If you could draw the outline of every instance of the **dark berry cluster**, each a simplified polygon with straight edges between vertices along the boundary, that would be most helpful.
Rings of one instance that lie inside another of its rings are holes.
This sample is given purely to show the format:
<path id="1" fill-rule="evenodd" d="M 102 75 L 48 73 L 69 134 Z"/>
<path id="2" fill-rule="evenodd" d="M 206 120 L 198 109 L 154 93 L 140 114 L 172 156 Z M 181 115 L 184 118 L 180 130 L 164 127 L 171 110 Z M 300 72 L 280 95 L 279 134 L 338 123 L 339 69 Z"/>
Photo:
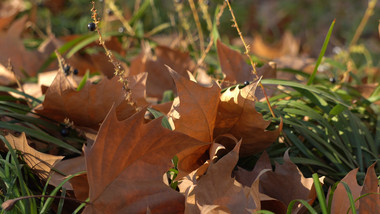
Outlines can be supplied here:
<path id="1" fill-rule="evenodd" d="M 70 75 L 71 71 L 71 69 L 70 65 L 65 65 L 63 68 L 63 70 L 66 76 Z M 74 75 L 77 75 L 79 72 L 77 68 L 74 68 L 72 72 L 73 72 Z"/>

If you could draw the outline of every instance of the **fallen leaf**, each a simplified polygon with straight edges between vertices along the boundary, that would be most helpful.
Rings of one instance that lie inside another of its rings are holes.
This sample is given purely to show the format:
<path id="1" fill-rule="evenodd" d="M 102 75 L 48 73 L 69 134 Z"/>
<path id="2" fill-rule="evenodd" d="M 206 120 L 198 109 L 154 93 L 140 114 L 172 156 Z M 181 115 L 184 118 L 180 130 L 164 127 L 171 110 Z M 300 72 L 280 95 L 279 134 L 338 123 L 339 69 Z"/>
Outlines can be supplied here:
<path id="1" fill-rule="evenodd" d="M 6 33 L 0 33 L 0 62 L 3 66 L 7 66 L 8 62 L 8 59 L 10 59 L 14 69 L 14 71 L 18 77 L 25 77 L 24 72 L 30 76 L 35 76 L 40 66 L 42 65 L 43 61 L 41 54 L 37 51 L 29 51 L 25 48 L 21 38 L 21 34 L 23 30 L 28 17 L 24 16 L 13 22 L 13 23 L 10 27 Z"/>
<path id="2" fill-rule="evenodd" d="M 170 67 L 176 71 L 183 76 L 187 76 L 187 71 L 193 69 L 194 65 L 188 53 L 184 53 L 164 46 L 157 46 L 155 49 L 155 56 L 151 56 L 148 54 L 141 54 L 137 57 L 131 62 L 130 71 L 130 75 L 135 75 L 139 73 L 146 72 L 148 73 L 147 81 L 146 86 L 146 90 L 147 96 L 151 97 L 155 97 L 161 99 L 164 91 L 171 90 L 176 93 L 176 88 L 174 84 L 173 80 L 168 71 L 166 65 Z"/>
<path id="3" fill-rule="evenodd" d="M 284 156 L 284 163 L 280 165 L 276 163 L 274 172 L 268 171 L 259 176 L 260 184 L 260 192 L 270 197 L 278 200 L 288 206 L 291 201 L 295 199 L 301 199 L 306 200 L 309 204 L 313 203 L 316 197 L 316 192 L 314 186 L 313 178 L 305 178 L 301 172 L 295 164 L 290 161 L 289 155 L 287 150 Z M 293 207 L 293 212 L 296 213 L 303 207 Z"/>
<path id="4" fill-rule="evenodd" d="M 25 2 L 21 0 L 10 0 L 6 1 L 2 1 L 0 4 L 0 31 L 9 25 L 13 20 L 18 13 L 20 11 L 24 9 L 25 9 Z"/>
<path id="5" fill-rule="evenodd" d="M 230 176 L 239 158 L 239 149 L 241 142 L 238 142 L 234 149 L 215 163 L 211 163 L 205 175 L 201 176 L 198 180 L 194 178 L 189 178 L 192 180 L 193 184 L 187 187 L 186 193 L 186 206 L 185 213 L 200 213 L 205 210 L 214 212 L 221 211 L 228 213 L 251 213 L 260 209 L 260 203 L 258 187 L 258 181 L 251 188 L 243 186 Z"/>
<path id="6" fill-rule="evenodd" d="M 252 81 L 256 79 L 256 75 L 252 72 L 252 68 L 246 63 L 242 55 L 238 52 L 230 48 L 219 40 L 217 42 L 217 51 L 220 64 L 222 72 L 226 75 L 223 82 L 226 82 L 225 86 L 228 86 L 247 81 Z"/>
<path id="7" fill-rule="evenodd" d="M 16 83 L 16 79 L 13 73 L 6 68 L 6 67 L 1 64 L 0 65 L 0 85 L 4 86 L 8 86 Z"/>
<path id="8" fill-rule="evenodd" d="M 236 180 L 242 184 L 246 186 L 251 186 L 253 183 L 258 177 L 263 170 L 272 170 L 272 168 L 269 157 L 266 151 L 265 150 L 256 163 L 253 170 L 251 171 L 246 170 L 240 167 L 237 167 L 237 169 L 234 173 Z"/>
<path id="9" fill-rule="evenodd" d="M 295 56 L 299 53 L 300 45 L 300 40 L 295 38 L 289 31 L 285 32 L 281 39 L 281 41 L 276 44 L 272 45 L 269 45 L 264 42 L 262 36 L 258 35 L 254 37 L 253 45 L 251 46 L 251 50 L 254 54 L 264 58 L 271 59 L 280 58 L 278 57 L 287 56 Z"/>
<path id="10" fill-rule="evenodd" d="M 237 87 L 227 89 L 220 97 L 220 103 L 218 107 L 218 113 L 216 118 L 215 127 L 213 135 L 215 137 L 227 133 L 231 134 L 238 139 L 242 139 L 242 144 L 240 152 L 240 156 L 246 156 L 258 153 L 270 146 L 278 137 L 282 126 L 280 123 L 280 128 L 273 131 L 266 131 L 266 129 L 270 123 L 270 121 L 265 121 L 260 113 L 257 112 L 255 108 L 255 100 L 254 96 L 258 83 L 256 82 L 241 89 Z"/>
<path id="11" fill-rule="evenodd" d="M 55 170 L 51 172 L 50 176 L 51 176 L 49 183 L 50 184 L 54 186 L 58 186 L 67 176 L 72 175 L 79 172 L 84 171 L 86 170 L 85 161 L 85 160 L 84 156 L 81 156 L 77 157 L 61 161 L 54 166 Z M 71 179 L 69 182 L 65 183 L 63 187 L 67 189 L 68 190 L 73 190 L 73 188 L 70 184 Z"/>
<path id="12" fill-rule="evenodd" d="M 69 181 L 73 188 L 76 199 L 83 201 L 86 201 L 89 196 L 89 186 L 88 181 L 87 174 L 81 174 L 76 176 L 75 175 L 72 179 L 71 177 L 70 181 Z"/>
<path id="13" fill-rule="evenodd" d="M 375 161 L 367 170 L 367 171 L 362 188 L 360 195 L 371 194 L 369 195 L 364 197 L 359 200 L 359 213 L 375 213 L 375 212 L 380 210 L 380 196 L 379 181 L 378 179 L 374 168 L 376 164 L 376 162 Z"/>
<path id="14" fill-rule="evenodd" d="M 195 138 L 201 141 L 211 143 L 213 140 L 213 130 L 215 126 L 215 120 L 219 102 L 220 92 L 221 89 L 215 84 L 210 88 L 203 87 L 192 81 L 185 78 L 171 69 L 168 69 L 174 80 L 177 88 L 179 99 L 178 103 L 174 102 L 171 110 L 169 113 L 169 121 L 172 121 L 175 127 L 175 130 Z M 190 172 L 194 170 L 204 163 L 208 158 L 205 153 L 209 146 L 202 146 L 204 147 L 194 148 L 194 151 L 188 150 L 188 154 L 182 153 L 178 156 L 179 161 L 178 168 L 187 172 Z"/>
<path id="15" fill-rule="evenodd" d="M 184 133 L 201 141 L 209 142 L 213 142 L 213 130 L 215 126 L 215 120 L 217 112 L 217 107 L 219 103 L 220 89 L 215 83 L 212 87 L 208 88 L 203 87 L 192 81 L 185 78 L 173 70 L 169 68 L 170 73 L 175 82 L 177 88 L 180 104 L 175 110 L 180 114 L 180 120 L 173 119 L 176 131 Z"/>
<path id="16" fill-rule="evenodd" d="M 184 206 L 184 197 L 163 183 L 163 175 L 172 165 L 170 160 L 179 152 L 195 146 L 203 145 L 203 143 L 182 133 L 170 131 L 161 126 L 161 119 L 156 119 L 148 123 L 144 123 L 144 119 L 145 109 L 137 113 L 124 121 L 119 121 L 116 115 L 114 106 L 101 126 L 95 143 L 91 148 L 85 147 L 85 153 L 88 179 L 90 190 L 90 202 L 85 209 L 83 213 L 139 213 L 146 212 L 148 207 L 154 213 L 179 213 L 183 212 Z"/>
<path id="17" fill-rule="evenodd" d="M 23 157 L 28 166 L 42 179 L 46 179 L 49 173 L 54 166 L 56 164 L 64 158 L 63 156 L 56 156 L 48 154 L 42 153 L 29 146 L 28 142 L 27 141 L 25 133 L 24 132 L 18 137 L 16 137 L 10 134 L 6 135 L 5 137 L 10 144 L 13 149 L 18 150 L 23 154 Z"/>
<path id="18" fill-rule="evenodd" d="M 135 107 L 124 99 L 124 93 L 122 86 L 117 77 L 110 80 L 105 78 L 95 85 L 89 82 L 79 91 L 76 91 L 67 79 L 63 72 L 59 72 L 45 95 L 45 99 L 41 107 L 34 109 L 37 113 L 57 121 L 62 121 L 66 118 L 68 118 L 76 124 L 74 125 L 88 127 L 97 130 L 114 102 L 121 107 L 118 108 L 118 114 L 121 119 L 126 118 L 135 112 Z"/>
<path id="19" fill-rule="evenodd" d="M 366 196 L 359 200 L 355 204 L 355 208 L 359 210 L 360 213 L 375 213 L 380 209 L 380 205 L 379 203 L 380 199 L 379 192 L 378 179 L 374 171 L 374 167 L 376 163 L 374 163 L 368 168 L 363 185 L 363 186 L 358 185 L 356 177 L 358 170 L 358 168 L 351 171 L 340 181 L 347 183 L 351 191 L 354 200 L 360 196 L 369 193 L 376 193 L 371 195 Z M 331 209 L 331 213 L 335 214 L 342 213 L 346 213 L 350 207 L 350 204 L 347 191 L 342 183 L 339 183 L 333 195 Z M 328 196 L 331 190 L 329 189 Z M 327 202 L 329 199 L 327 197 Z"/>
<path id="20" fill-rule="evenodd" d="M 256 75 L 253 72 L 253 68 L 247 64 L 242 54 L 237 51 L 233 50 L 219 40 L 217 42 L 217 48 L 218 56 L 222 72 L 226 75 L 223 81 L 222 88 L 227 87 L 239 83 L 243 83 L 246 81 L 252 81 L 256 79 Z M 269 65 L 270 70 L 266 67 L 260 68 L 256 68 L 258 78 L 259 77 L 263 76 L 263 78 L 272 78 L 270 79 L 276 78 L 276 71 L 273 66 Z"/>

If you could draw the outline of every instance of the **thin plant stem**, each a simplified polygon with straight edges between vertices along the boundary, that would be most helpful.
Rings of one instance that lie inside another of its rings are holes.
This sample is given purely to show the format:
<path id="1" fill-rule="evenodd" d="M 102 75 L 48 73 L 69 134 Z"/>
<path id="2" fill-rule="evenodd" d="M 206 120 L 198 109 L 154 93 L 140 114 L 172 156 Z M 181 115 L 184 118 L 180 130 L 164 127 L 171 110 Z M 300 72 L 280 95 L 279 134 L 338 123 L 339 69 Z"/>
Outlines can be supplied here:
<path id="1" fill-rule="evenodd" d="M 193 0 L 189 0 L 190 7 L 192 12 L 197 29 L 200 43 L 200 49 L 202 53 L 204 49 L 204 39 L 202 29 L 199 18 L 198 13 Z"/>
<path id="2" fill-rule="evenodd" d="M 99 20 L 97 18 L 97 11 L 95 8 L 95 4 L 92 0 L 92 6 L 91 10 L 92 14 L 92 19 L 96 26 L 96 30 L 99 36 L 99 43 L 104 49 L 106 53 L 106 55 L 109 59 L 109 61 L 113 64 L 115 72 L 114 71 L 115 76 L 119 76 L 119 80 L 123 85 L 123 89 L 125 90 L 126 94 L 126 100 L 132 104 L 133 102 L 131 98 L 131 92 L 128 86 L 128 81 L 124 77 L 126 74 L 125 70 L 124 70 L 119 61 L 116 60 L 112 53 L 107 47 L 104 40 L 103 39 L 99 28 L 98 27 Z"/>
<path id="3" fill-rule="evenodd" d="M 354 36 L 350 43 L 349 48 L 349 49 L 356 44 L 362 33 L 369 19 L 373 14 L 375 12 L 373 12 L 377 2 L 377 0 L 369 0 L 368 5 L 368 6 L 362 19 L 358 27 L 355 32 Z"/>
<path id="4" fill-rule="evenodd" d="M 123 26 L 127 31 L 130 35 L 134 36 L 135 34 L 134 30 L 133 29 L 128 22 L 124 17 L 122 14 L 122 13 L 117 7 L 114 2 L 115 1 L 106 1 L 108 7 L 114 12 L 115 16 L 119 19 Z M 94 6 L 93 7 L 94 9 Z"/>
<path id="5" fill-rule="evenodd" d="M 190 30 L 190 27 L 188 22 L 183 12 L 183 4 L 181 3 L 175 3 L 175 9 L 178 14 L 178 17 L 182 26 L 182 27 L 185 31 L 187 36 L 187 39 L 195 51 L 197 50 L 197 46 L 195 44 L 193 36 Z M 196 54 L 197 56 L 197 53 Z"/>
<path id="6" fill-rule="evenodd" d="M 245 50 L 244 54 L 247 56 L 251 64 L 253 73 L 256 75 L 256 80 L 258 79 L 258 75 L 256 70 L 256 66 L 255 63 L 253 63 L 252 59 L 249 54 L 249 45 L 247 45 L 241 32 L 238 25 L 232 8 L 229 1 L 228 0 L 224 0 L 227 4 L 233 20 L 234 24 L 233 26 L 235 27 L 244 46 Z M 276 117 L 272 108 L 268 97 L 264 88 L 264 87 L 260 81 L 259 84 L 265 97 L 266 101 L 273 118 L 277 118 Z"/>
<path id="7" fill-rule="evenodd" d="M 203 15 L 204 16 L 202 16 L 204 20 L 205 20 L 207 25 L 207 29 L 210 31 L 212 31 L 212 23 L 211 18 L 208 12 L 208 7 L 205 2 L 205 0 L 201 0 L 199 4 L 200 4 L 200 8 Z"/>
<path id="8" fill-rule="evenodd" d="M 199 67 L 202 64 L 205 59 L 207 55 L 211 49 L 214 42 L 214 35 L 211 30 L 210 35 L 210 40 L 205 50 L 206 51 L 203 51 L 202 55 L 197 61 L 197 66 L 195 67 Z M 216 26 L 219 26 L 219 22 L 222 15 L 227 5 L 226 2 L 224 2 L 220 9 L 220 10 L 216 17 Z"/>
<path id="9" fill-rule="evenodd" d="M 25 101 L 26 101 L 29 108 L 32 108 L 32 105 L 30 100 L 26 95 L 25 91 L 19 80 L 19 78 L 16 74 L 14 70 L 12 65 L 11 60 L 12 59 L 8 58 L 8 62 L 7 69 L 12 72 L 15 78 L 15 80 L 18 86 L 23 93 L 24 95 Z"/>

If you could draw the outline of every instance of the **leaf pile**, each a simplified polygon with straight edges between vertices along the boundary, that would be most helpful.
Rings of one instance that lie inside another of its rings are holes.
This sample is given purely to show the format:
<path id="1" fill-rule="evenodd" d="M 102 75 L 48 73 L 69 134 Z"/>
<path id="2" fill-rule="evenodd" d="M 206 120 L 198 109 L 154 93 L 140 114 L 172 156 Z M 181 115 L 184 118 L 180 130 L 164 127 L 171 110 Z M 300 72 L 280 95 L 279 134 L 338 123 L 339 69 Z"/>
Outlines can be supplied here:
<path id="1" fill-rule="evenodd" d="M 128 84 L 127 91 L 116 77 L 108 79 L 114 71 L 99 60 L 91 59 L 82 65 L 81 72 L 93 66 L 103 69 L 104 77 L 100 80 L 89 79 L 82 84 L 72 75 L 67 75 L 62 69 L 62 61 L 53 82 L 43 89 L 44 99 L 26 116 L 43 121 L 38 128 L 47 129 L 46 123 L 53 121 L 77 132 L 87 143 L 81 144 L 71 142 L 67 136 L 61 137 L 72 144 L 68 152 L 59 144 L 52 148 L 44 148 L 49 154 L 41 153 L 31 146 L 42 147 L 40 143 L 27 137 L 23 131 L 20 136 L 17 130 L 2 130 L 10 147 L 20 151 L 27 165 L 44 181 L 51 175 L 50 185 L 57 186 L 67 177 L 82 171 L 87 172 L 72 179 L 63 187 L 73 192 L 76 199 L 83 201 L 90 198 L 82 213 L 252 213 L 263 209 L 284 214 L 293 200 L 303 200 L 312 205 L 317 197 L 314 180 L 305 177 L 286 152 L 282 160 L 283 164 L 276 163 L 273 169 L 266 149 L 277 142 L 284 122 L 272 123 L 256 110 L 256 104 L 264 97 L 264 93 L 257 87 L 261 78 L 277 78 L 276 67 L 270 62 L 257 70 L 257 76 L 252 72 L 243 55 L 217 40 L 217 50 L 221 72 L 225 78 L 221 81 L 211 80 L 209 88 L 200 84 L 193 75 L 196 67 L 189 54 L 160 45 L 153 50 L 143 51 L 133 59 L 128 67 L 128 76 L 124 77 Z M 34 76 L 51 53 L 42 48 L 33 52 L 26 50 L 19 37 L 27 17 L 22 17 L 0 33 L 0 62 L 5 69 L 10 57 L 17 77 Z M 336 188 L 329 191 L 335 191 L 330 208 L 332 213 L 342 213 L 349 209 L 349 199 L 345 191 L 344 182 L 350 187 L 354 198 L 371 193 L 380 193 L 373 164 L 368 170 L 363 187 L 356 183 L 356 169 L 349 173 Z M 379 209 L 379 195 L 373 194 L 358 200 L 355 207 L 364 213 Z M 251 172 L 238 166 L 238 160 L 262 154 Z M 291 213 L 303 213 L 307 209 L 300 202 L 291 209 Z M 72 65 L 83 59 L 83 55 L 73 53 L 70 61 Z M 59 38 L 50 43 L 55 49 L 64 38 Z M 172 100 L 166 100 L 165 95 L 170 90 L 174 96 Z M 1 116 L 1 122 L 10 121 L 11 116 Z M 80 147 L 83 151 L 80 155 L 73 153 Z M 7 84 L 16 81 L 5 76 Z M 266 94 L 271 95 L 275 92 L 269 88 Z M 14 52 L 6 54 L 11 45 Z M 66 157 L 58 155 L 64 149 Z M 96 66 L 90 63 L 97 61 Z"/>

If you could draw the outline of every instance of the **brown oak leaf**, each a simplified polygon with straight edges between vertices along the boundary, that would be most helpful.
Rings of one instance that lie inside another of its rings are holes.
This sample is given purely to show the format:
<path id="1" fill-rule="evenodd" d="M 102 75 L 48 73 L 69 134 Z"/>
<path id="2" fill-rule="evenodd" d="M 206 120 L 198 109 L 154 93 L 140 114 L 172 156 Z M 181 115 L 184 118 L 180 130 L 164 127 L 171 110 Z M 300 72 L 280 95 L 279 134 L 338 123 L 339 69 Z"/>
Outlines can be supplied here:
<path id="1" fill-rule="evenodd" d="M 77 157 L 61 161 L 54 166 L 55 171 L 51 171 L 51 178 L 49 182 L 49 184 L 54 185 L 52 186 L 57 186 L 64 180 L 66 176 L 72 175 L 79 172 L 87 170 L 86 169 L 84 156 L 80 156 L 78 157 Z M 70 181 L 66 183 L 62 186 L 68 190 L 73 190 L 73 188 L 70 184 Z"/>
<path id="2" fill-rule="evenodd" d="M 180 75 L 187 76 L 187 71 L 193 69 L 194 65 L 188 53 L 184 53 L 164 46 L 157 46 L 155 49 L 155 56 L 151 56 L 148 54 L 141 54 L 137 57 L 131 62 L 130 71 L 130 75 L 135 75 L 139 73 L 146 72 L 148 73 L 147 81 L 146 86 L 146 90 L 147 96 L 151 97 L 155 97 L 161 100 L 164 91 L 169 90 L 176 92 L 176 88 L 172 79 L 165 65 L 166 65 L 177 71 Z"/>
<path id="3" fill-rule="evenodd" d="M 242 54 L 237 51 L 233 50 L 219 40 L 217 42 L 217 48 L 218 56 L 222 71 L 225 75 L 224 81 L 222 86 L 227 87 L 238 83 L 242 83 L 246 81 L 252 81 L 256 79 L 256 75 L 252 71 L 252 67 L 247 64 Z M 271 66 L 264 66 L 264 67 L 256 69 L 258 77 L 269 78 L 276 78 L 276 72 L 275 67 Z"/>
<path id="4" fill-rule="evenodd" d="M 18 137 L 16 137 L 10 134 L 6 135 L 5 137 L 10 144 L 12 148 L 20 151 L 23 155 L 23 157 L 25 161 L 28 165 L 37 175 L 43 179 L 46 179 L 49 173 L 55 164 L 56 164 L 64 158 L 63 156 L 56 156 L 48 154 L 42 153 L 29 146 L 28 142 L 27 141 L 25 133 L 24 132 Z"/>
<path id="5" fill-rule="evenodd" d="M 193 213 L 212 212 L 216 213 L 222 211 L 226 213 L 251 213 L 256 210 L 260 210 L 260 203 L 258 187 L 258 182 L 256 182 L 250 187 L 246 187 L 242 185 L 230 176 L 239 158 L 239 148 L 241 144 L 241 141 L 236 144 L 235 148 L 216 162 L 217 163 L 212 162 L 208 168 L 206 174 L 197 179 L 195 177 L 195 173 L 190 174 L 186 179 L 192 181 L 187 183 L 188 186 L 183 186 L 180 188 L 186 188 L 185 194 L 186 196 L 186 206 L 185 213 Z"/>
<path id="6" fill-rule="evenodd" d="M 179 97 L 179 103 L 177 99 L 173 103 L 172 109 L 169 113 L 170 117 L 174 124 L 175 130 L 183 133 L 202 141 L 211 143 L 213 140 L 213 134 L 219 101 L 220 93 L 220 88 L 215 83 L 212 87 L 208 88 L 201 86 L 195 82 L 189 80 L 177 73 L 173 69 L 168 69 L 175 82 Z M 194 170 L 204 163 L 208 158 L 206 152 L 209 146 L 205 146 L 196 148 L 192 151 L 188 149 L 188 153 L 181 153 L 178 157 L 179 159 L 178 168 L 187 172 L 190 172 Z"/>
<path id="7" fill-rule="evenodd" d="M 253 44 L 251 47 L 251 51 L 256 55 L 260 56 L 264 58 L 272 59 L 277 58 L 284 56 L 295 56 L 299 53 L 300 45 L 300 40 L 295 38 L 289 31 L 285 32 L 281 39 L 281 41 L 276 44 L 272 45 L 269 45 L 264 42 L 262 37 L 258 34 L 254 39 Z"/>
<path id="8" fill-rule="evenodd" d="M 314 188 L 314 183 L 313 178 L 305 178 L 301 172 L 295 164 L 291 162 L 289 155 L 287 150 L 284 156 L 284 163 L 280 165 L 276 163 L 274 172 L 268 171 L 259 176 L 260 184 L 260 192 L 270 197 L 278 200 L 287 206 L 292 200 L 297 199 L 302 199 L 308 201 L 310 205 L 313 203 L 316 197 L 316 192 Z M 293 207 L 293 212 L 296 213 L 303 207 L 297 207 Z"/>
<path id="9" fill-rule="evenodd" d="M 375 163 L 368 168 L 363 185 L 363 186 L 358 185 L 356 175 L 359 169 L 355 169 L 349 172 L 341 181 L 346 183 L 349 187 L 351 191 L 354 200 L 360 196 L 369 193 L 373 193 L 366 196 L 355 202 L 355 207 L 359 213 L 377 213 L 380 209 L 380 199 L 379 190 L 378 179 L 374 170 Z M 342 213 L 347 213 L 348 209 L 350 208 L 350 204 L 347 191 L 342 183 L 339 183 L 333 195 L 331 209 L 331 213 L 335 214 Z M 327 201 L 329 200 L 327 197 Z"/>
<path id="10" fill-rule="evenodd" d="M 240 167 L 238 167 L 234 174 L 237 181 L 246 186 L 251 186 L 254 181 L 259 177 L 260 173 L 264 170 L 272 170 L 272 167 L 270 161 L 269 156 L 265 150 L 256 163 L 253 170 L 251 171 L 246 170 Z"/>
<path id="11" fill-rule="evenodd" d="M 35 76 L 38 70 L 43 62 L 42 55 L 37 51 L 28 51 L 24 46 L 22 39 L 20 38 L 26 22 L 28 17 L 24 16 L 13 22 L 8 31 L 0 34 L 0 63 L 4 66 L 8 66 L 8 59 L 10 59 L 13 66 L 14 71 L 18 77 L 25 77 L 23 71 L 30 76 Z"/>
<path id="12" fill-rule="evenodd" d="M 87 147 L 85 149 L 86 164 L 88 181 L 90 189 L 90 202 L 85 209 L 83 213 L 145 213 L 148 208 L 154 213 L 179 213 L 183 212 L 184 206 L 184 196 L 163 184 L 163 175 L 172 165 L 171 160 L 177 153 L 195 146 L 203 145 L 204 143 L 179 132 L 171 131 L 162 127 L 160 118 L 144 124 L 144 119 L 145 109 L 135 114 L 129 118 L 123 121 L 119 121 L 116 115 L 114 106 L 102 124 L 95 142 L 91 148 Z"/>
<path id="13" fill-rule="evenodd" d="M 241 89 L 237 87 L 233 88 L 234 89 L 229 88 L 220 96 L 220 103 L 218 107 L 218 112 L 213 136 L 215 137 L 226 133 L 231 134 L 238 139 L 242 139 L 242 144 L 240 152 L 240 156 L 248 156 L 262 151 L 271 145 L 278 137 L 281 130 L 282 123 L 280 124 L 280 128 L 273 131 L 267 131 L 265 130 L 271 122 L 263 119 L 261 114 L 256 111 L 255 106 L 255 99 L 254 95 L 257 87 L 257 81 Z"/>
<path id="14" fill-rule="evenodd" d="M 76 124 L 74 125 L 88 127 L 97 130 L 113 104 L 114 103 L 120 105 L 118 109 L 118 115 L 121 119 L 126 118 L 135 113 L 135 107 L 131 104 L 127 103 L 124 98 L 124 92 L 122 89 L 122 85 L 116 77 L 110 80 L 106 78 L 102 79 L 97 85 L 88 82 L 80 91 L 76 91 L 62 72 L 58 72 L 56 77 L 46 94 L 45 99 L 41 106 L 34 110 L 39 114 L 58 121 L 62 121 L 66 118 L 68 118 Z"/>

